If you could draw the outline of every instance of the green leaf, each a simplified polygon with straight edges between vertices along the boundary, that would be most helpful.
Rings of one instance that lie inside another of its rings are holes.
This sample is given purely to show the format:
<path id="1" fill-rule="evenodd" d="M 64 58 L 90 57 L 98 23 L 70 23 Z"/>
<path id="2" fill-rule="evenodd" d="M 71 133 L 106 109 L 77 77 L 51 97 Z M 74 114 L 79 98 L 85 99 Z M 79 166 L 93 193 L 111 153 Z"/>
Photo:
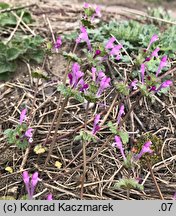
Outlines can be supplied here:
<path id="1" fill-rule="evenodd" d="M 38 63 L 42 63 L 44 57 L 44 53 L 43 50 L 35 50 L 37 51 L 32 51 L 29 56 L 30 60 L 33 60 L 37 62 Z"/>
<path id="2" fill-rule="evenodd" d="M 32 77 L 35 78 L 39 78 L 37 79 L 42 78 L 46 80 L 50 79 L 41 72 L 43 71 L 35 71 L 33 72 L 32 73 Z"/>
<path id="3" fill-rule="evenodd" d="M 7 49 L 6 54 L 7 61 L 11 61 L 16 59 L 20 56 L 21 52 L 22 51 L 17 48 L 14 47 L 12 48 Z"/>
<path id="4" fill-rule="evenodd" d="M 123 143 L 123 144 L 127 144 L 129 141 L 129 136 L 127 132 L 123 131 L 118 131 L 117 133 L 120 137 Z"/>
<path id="5" fill-rule="evenodd" d="M 2 2 L 0 2 L 0 9 L 5 9 L 10 7 L 10 5 L 6 3 Z"/>
<path id="6" fill-rule="evenodd" d="M 110 120 L 108 123 L 109 130 L 110 128 L 111 133 L 116 134 L 117 134 L 117 132 L 116 128 Z"/>
<path id="7" fill-rule="evenodd" d="M 7 137 L 12 136 L 13 135 L 13 131 L 15 130 L 12 129 L 7 129 L 4 131 L 4 135 Z"/>
<path id="8" fill-rule="evenodd" d="M 64 57 L 68 60 L 70 60 L 76 62 L 81 63 L 81 59 L 75 54 L 71 52 L 68 53 L 64 51 L 63 54 Z"/>
<path id="9" fill-rule="evenodd" d="M 73 97 L 81 103 L 83 103 L 84 102 L 84 98 L 80 92 L 78 91 L 73 91 Z"/>
<path id="10" fill-rule="evenodd" d="M 67 88 L 64 84 L 60 84 L 57 88 L 57 90 L 61 92 L 65 97 L 69 97 L 72 96 L 72 91 L 68 86 Z"/>
<path id="11" fill-rule="evenodd" d="M 8 62 L 4 56 L 0 56 L 0 74 L 3 73 L 7 72 L 11 72 L 15 71 L 16 67 L 16 64 L 12 62 Z"/>
<path id="12" fill-rule="evenodd" d="M 136 189 L 142 191 L 144 189 L 142 184 L 141 186 L 137 181 L 137 180 L 131 178 L 129 179 L 123 179 L 119 180 L 119 182 L 114 185 L 114 188 L 117 189 L 126 189 L 124 190 L 129 189 Z"/>
<path id="13" fill-rule="evenodd" d="M 0 15 L 0 26 L 4 27 L 5 26 L 12 26 L 16 25 L 17 22 L 16 17 L 8 13 L 9 14 L 3 14 L 5 13 L 1 14 Z"/>

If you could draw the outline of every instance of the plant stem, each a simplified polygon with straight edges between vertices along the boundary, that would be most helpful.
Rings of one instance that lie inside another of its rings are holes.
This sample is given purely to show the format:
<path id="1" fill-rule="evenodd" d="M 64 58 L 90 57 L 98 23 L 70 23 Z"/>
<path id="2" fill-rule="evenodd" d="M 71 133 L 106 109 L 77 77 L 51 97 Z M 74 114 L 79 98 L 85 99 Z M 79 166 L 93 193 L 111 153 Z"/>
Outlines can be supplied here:
<path id="1" fill-rule="evenodd" d="M 46 138 L 44 143 L 43 144 L 44 147 L 48 141 L 50 135 L 53 128 L 54 123 L 59 113 L 61 100 L 62 98 L 62 94 L 60 94 L 58 101 L 58 102 L 55 114 L 50 127 Z M 62 83 L 65 85 L 67 77 L 69 70 L 69 65 L 70 67 L 71 60 L 70 60 L 67 65 L 65 75 L 64 73 L 64 77 Z M 75 52 L 77 47 L 77 43 L 76 43 L 73 50 L 73 54 Z"/>
<path id="2" fill-rule="evenodd" d="M 146 160 L 147 164 L 147 165 L 150 171 L 151 175 L 152 178 L 157 190 L 161 200 L 164 200 L 164 198 L 159 187 L 158 183 L 157 182 L 154 174 L 152 168 L 148 159 Z"/>
<path id="3" fill-rule="evenodd" d="M 86 172 L 86 162 L 87 164 L 86 159 L 86 144 L 84 139 L 82 144 L 83 152 L 83 174 L 81 184 L 81 189 L 80 198 L 83 199 L 84 184 Z M 85 123 L 85 131 L 87 127 L 88 112 L 89 104 L 89 103 L 88 101 L 87 104 L 86 108 Z"/>
<path id="4" fill-rule="evenodd" d="M 44 168 L 43 166 L 42 172 L 42 174 L 49 160 L 53 149 L 57 138 L 57 132 L 60 125 L 61 120 L 63 112 L 64 112 L 64 109 L 67 104 L 69 97 L 66 97 L 64 100 L 63 105 L 62 103 L 61 109 L 59 113 L 58 119 L 57 120 L 57 124 L 56 124 L 54 136 L 51 143 L 47 157 L 45 161 Z"/>

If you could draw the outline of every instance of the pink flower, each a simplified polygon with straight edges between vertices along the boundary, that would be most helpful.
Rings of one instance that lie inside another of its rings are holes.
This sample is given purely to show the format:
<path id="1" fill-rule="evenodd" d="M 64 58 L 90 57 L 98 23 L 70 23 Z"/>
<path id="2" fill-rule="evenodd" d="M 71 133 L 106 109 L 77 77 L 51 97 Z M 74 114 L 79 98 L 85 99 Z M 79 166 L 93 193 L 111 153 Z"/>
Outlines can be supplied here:
<path id="1" fill-rule="evenodd" d="M 70 85 L 74 88 L 76 88 L 80 79 L 84 76 L 84 73 L 80 71 L 80 65 L 78 63 L 74 63 L 72 67 L 72 72 L 68 74 L 68 77 L 70 81 Z"/>
<path id="2" fill-rule="evenodd" d="M 163 56 L 160 62 L 158 69 L 156 73 L 156 77 L 157 77 L 159 73 L 160 73 L 164 66 L 165 67 L 167 64 L 167 56 Z"/>
<path id="3" fill-rule="evenodd" d="M 151 57 L 158 57 L 158 53 L 160 49 L 160 48 L 157 47 L 153 52 L 152 51 Z"/>
<path id="4" fill-rule="evenodd" d="M 107 49 L 112 49 L 114 46 L 113 42 L 114 43 L 116 39 L 115 37 L 111 37 L 107 43 L 105 47 Z"/>
<path id="5" fill-rule="evenodd" d="M 119 125 L 122 115 L 125 115 L 124 109 L 124 105 L 122 104 L 119 111 L 117 119 L 117 125 Z"/>
<path id="6" fill-rule="evenodd" d="M 159 39 L 158 36 L 159 35 L 154 34 L 152 37 L 146 50 L 150 50 L 149 49 L 153 43 Z"/>
<path id="7" fill-rule="evenodd" d="M 122 47 L 122 45 L 120 44 L 115 46 L 114 46 L 110 52 L 110 55 L 112 55 L 116 57 L 116 60 L 120 60 L 120 50 Z"/>
<path id="8" fill-rule="evenodd" d="M 83 7 L 85 8 L 89 8 L 90 6 L 90 4 L 86 2 L 85 1 Z"/>
<path id="9" fill-rule="evenodd" d="M 124 152 L 124 148 L 123 148 L 121 140 L 119 136 L 115 136 L 115 143 L 112 144 L 113 147 L 117 147 L 120 151 L 124 161 L 126 160 L 126 158 Z"/>
<path id="10" fill-rule="evenodd" d="M 109 85 L 111 84 L 109 84 L 111 80 L 110 78 L 105 76 L 105 78 L 104 76 L 100 82 L 100 86 L 97 92 L 97 97 L 101 97 L 100 96 L 104 90 L 105 89 L 111 86 Z"/>
<path id="11" fill-rule="evenodd" d="M 101 9 L 98 5 L 97 7 L 96 5 L 95 12 L 94 16 L 101 17 L 102 16 L 101 13 Z"/>
<path id="12" fill-rule="evenodd" d="M 92 134 L 96 134 L 100 129 L 100 126 L 98 124 L 100 120 L 100 114 L 97 114 L 95 117 L 92 131 Z"/>
<path id="13" fill-rule="evenodd" d="M 158 88 L 159 89 L 154 90 L 157 92 L 161 90 L 162 88 L 166 88 L 170 86 L 171 84 L 172 86 L 172 81 L 171 80 L 167 80 L 163 82 Z"/>
<path id="14" fill-rule="evenodd" d="M 144 80 L 145 72 L 145 64 L 141 64 L 140 73 L 141 71 L 141 80 L 142 84 L 144 84 Z"/>
<path id="15" fill-rule="evenodd" d="M 139 80 L 135 79 L 130 83 L 129 87 L 133 89 L 134 90 L 138 89 L 137 88 L 137 85 L 138 81 Z"/>
<path id="16" fill-rule="evenodd" d="M 27 171 L 24 171 L 23 174 L 22 173 L 24 183 L 30 200 L 31 198 L 32 200 L 34 193 L 35 189 L 39 179 L 38 176 L 38 172 L 35 172 L 32 176 L 31 181 L 29 175 Z"/>
<path id="17" fill-rule="evenodd" d="M 34 129 L 30 128 L 29 127 L 25 133 L 25 136 L 29 138 L 32 138 L 33 135 L 32 132 Z"/>
<path id="18" fill-rule="evenodd" d="M 175 200 L 176 200 L 176 192 L 175 192 L 172 199 Z"/>
<path id="19" fill-rule="evenodd" d="M 61 37 L 58 37 L 56 42 L 54 46 L 57 50 L 58 49 L 61 47 L 62 43 Z"/>
<path id="20" fill-rule="evenodd" d="M 20 116 L 20 124 L 22 124 L 24 120 L 25 122 L 26 118 L 27 109 L 26 108 L 22 110 Z"/>
<path id="21" fill-rule="evenodd" d="M 140 153 L 134 158 L 138 160 L 139 159 L 146 153 L 150 153 L 150 154 L 154 151 L 152 150 L 151 149 L 152 142 L 151 141 L 147 141 L 143 146 L 140 152 Z"/>
<path id="22" fill-rule="evenodd" d="M 97 83 L 97 84 L 101 82 L 102 79 L 106 76 L 104 72 L 102 71 L 97 71 L 95 67 L 92 67 L 91 71 L 92 69 L 92 80 Z"/>
<path id="23" fill-rule="evenodd" d="M 51 192 L 49 195 L 48 193 L 47 200 L 53 200 Z"/>
<path id="24" fill-rule="evenodd" d="M 92 79 L 95 83 L 96 79 L 96 68 L 94 67 L 92 67 L 91 71 L 92 69 Z"/>
<path id="25" fill-rule="evenodd" d="M 83 41 L 84 42 L 86 42 L 89 50 L 91 50 L 91 46 L 90 41 L 88 37 L 88 34 L 86 28 L 82 26 L 80 29 L 81 33 L 80 34 L 76 40 L 76 42 L 77 44 Z"/>
<path id="26" fill-rule="evenodd" d="M 83 79 L 80 79 L 79 83 L 78 81 L 78 85 L 81 85 L 81 88 L 79 89 L 81 92 L 85 92 L 85 90 L 87 90 L 89 86 L 87 83 L 85 83 Z"/>

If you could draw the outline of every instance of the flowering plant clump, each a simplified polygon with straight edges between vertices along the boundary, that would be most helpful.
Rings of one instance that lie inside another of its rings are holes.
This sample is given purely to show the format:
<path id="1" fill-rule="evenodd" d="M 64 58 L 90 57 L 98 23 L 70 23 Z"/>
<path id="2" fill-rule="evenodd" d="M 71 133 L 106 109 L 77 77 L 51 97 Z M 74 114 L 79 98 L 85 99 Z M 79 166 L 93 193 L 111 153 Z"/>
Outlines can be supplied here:
<path id="1" fill-rule="evenodd" d="M 163 149 L 156 138 L 161 130 L 156 127 L 158 131 L 155 133 L 151 122 L 142 122 L 146 116 L 140 109 L 145 109 L 150 101 L 146 97 L 160 101 L 157 97 L 166 92 L 173 84 L 173 70 L 163 73 L 174 63 L 174 58 L 171 58 L 166 48 L 162 48 L 161 35 L 154 27 L 146 29 L 145 34 L 141 32 L 140 25 L 135 26 L 132 22 L 123 25 L 114 23 L 103 25 L 101 7 L 85 2 L 83 6 L 83 10 L 80 25 L 76 32 L 69 36 L 59 34 L 56 40 L 51 30 L 54 43 L 50 43 L 47 54 L 62 55 L 67 63 L 65 67 L 65 74 L 60 79 L 40 84 L 40 79 L 45 76 L 34 76 L 34 72 L 32 78 L 37 78 L 37 84 L 31 94 L 35 92 L 31 110 L 31 121 L 27 117 L 27 107 L 21 110 L 17 126 L 12 129 L 7 129 L 4 133 L 9 144 L 14 144 L 19 148 L 27 151 L 20 151 L 23 155 L 20 170 L 26 166 L 35 166 L 38 170 L 42 170 L 40 177 L 44 175 L 43 181 L 49 176 L 49 181 L 61 186 L 57 181 L 57 174 L 63 178 L 66 190 L 69 186 L 71 191 L 77 183 L 71 181 L 78 173 L 80 185 L 75 188 L 80 189 L 80 199 L 84 199 L 85 193 L 85 183 L 90 180 L 94 181 L 101 178 L 101 172 L 94 170 L 100 167 L 103 171 L 103 179 L 109 179 L 105 185 L 118 182 L 113 186 L 117 189 L 125 189 L 127 193 L 127 199 L 130 199 L 130 189 L 143 190 L 142 176 L 149 171 L 161 199 L 162 195 L 159 190 L 152 167 L 152 158 L 157 159 Z M 26 191 L 29 199 L 34 199 L 37 185 L 40 180 L 38 171 L 30 176 L 28 171 L 23 171 L 22 176 Z M 51 95 L 45 97 L 45 88 L 51 85 L 57 85 L 57 91 L 53 91 Z M 53 200 L 55 187 L 45 183 L 53 192 L 43 196 L 45 200 Z M 166 110 L 171 114 L 168 124 L 172 124 L 172 117 L 176 118 L 173 110 L 168 105 Z M 153 139 L 147 135 L 148 130 L 147 123 L 152 129 Z M 13 173 L 10 163 L 8 162 L 5 172 Z M 165 136 L 170 132 L 166 126 L 161 129 L 166 130 Z M 35 80 L 31 79 L 31 88 L 36 84 Z M 39 136 L 33 142 L 34 132 Z M 67 39 L 75 44 L 67 44 Z M 104 156 L 106 160 L 97 161 Z M 38 124 L 32 127 L 33 121 Z M 69 51 L 69 47 L 73 47 L 73 51 Z M 56 95 L 55 101 L 50 100 Z M 43 103 L 38 107 L 38 101 Z M 38 156 L 32 154 L 33 150 Z M 53 155 L 56 150 L 58 155 Z M 62 46 L 66 51 L 62 52 Z M 147 137 L 143 140 L 143 134 Z M 28 165 L 27 160 L 31 157 Z M 49 114 L 54 116 L 48 118 Z M 94 166 L 96 160 L 98 165 Z M 46 60 L 51 59 L 46 56 Z M 54 106 L 54 111 L 50 110 Z M 49 173 L 45 170 L 49 168 Z M 135 27 L 134 35 L 132 32 Z M 44 69 L 45 60 L 42 68 Z M 36 197 L 40 196 L 40 192 Z"/>
<path id="2" fill-rule="evenodd" d="M 26 114 L 27 114 L 27 110 L 26 108 L 21 111 L 19 123 L 16 127 L 15 129 L 8 129 L 4 131 L 4 133 L 6 136 L 9 144 L 16 144 L 17 147 L 20 148 L 24 149 L 25 148 L 31 143 L 33 142 L 33 129 L 29 127 L 28 127 L 27 123 L 27 119 Z"/>

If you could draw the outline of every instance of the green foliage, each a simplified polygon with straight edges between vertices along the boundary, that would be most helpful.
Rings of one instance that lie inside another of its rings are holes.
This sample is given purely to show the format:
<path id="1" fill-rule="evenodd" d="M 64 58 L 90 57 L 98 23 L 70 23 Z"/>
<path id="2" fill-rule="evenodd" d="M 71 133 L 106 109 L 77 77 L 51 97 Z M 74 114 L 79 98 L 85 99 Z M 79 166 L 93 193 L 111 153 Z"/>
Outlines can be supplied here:
<path id="1" fill-rule="evenodd" d="M 12 39 L 9 42 L 7 37 L 5 38 L 1 38 L 0 45 L 0 80 L 7 80 L 13 74 L 12 72 L 16 71 L 17 67 L 18 66 L 20 62 L 24 60 L 28 62 L 33 61 L 36 63 L 40 63 L 43 61 L 44 53 L 45 53 L 43 48 L 42 47 L 44 40 L 44 39 L 39 36 L 34 36 L 34 37 L 26 35 L 17 31 Z M 10 27 L 14 27 L 16 26 L 18 21 L 16 17 L 13 13 L 6 11 L 8 12 L 2 13 L 0 15 L 0 27 L 2 30 Z M 22 21 L 27 24 L 31 24 L 34 21 L 30 12 L 25 9 L 21 9 L 14 12 L 19 17 L 20 17 L 22 13 Z M 7 4 L 2 2 L 1 4 L 0 2 L 0 9 L 7 9 L 11 6 Z"/>
<path id="2" fill-rule="evenodd" d="M 129 141 L 129 136 L 127 132 L 121 130 L 117 130 L 117 128 L 110 120 L 108 123 L 109 130 L 112 132 L 110 133 L 120 136 L 121 139 L 123 144 L 127 144 Z"/>
<path id="3" fill-rule="evenodd" d="M 15 15 L 14 16 L 11 12 L 7 12 L 5 13 L 1 13 L 0 16 L 0 27 L 16 26 L 16 25 L 18 21 Z M 24 23 L 29 24 L 33 22 L 35 20 L 33 20 L 30 12 L 26 10 L 22 9 L 24 10 L 18 10 L 15 12 L 14 12 L 19 18 L 23 12 L 22 20 Z M 10 6 L 11 5 L 1 2 L 0 5 L 0 9 L 8 9 Z"/>
<path id="4" fill-rule="evenodd" d="M 137 182 L 138 181 L 132 178 L 126 179 L 128 178 L 119 180 L 119 182 L 114 185 L 114 188 L 117 189 L 126 189 L 124 190 L 136 189 L 141 191 L 144 190 L 143 185 L 141 185 Z"/>
<path id="5" fill-rule="evenodd" d="M 80 135 L 75 136 L 74 141 L 79 141 L 88 142 L 92 142 L 90 141 L 96 142 L 95 136 L 94 138 L 93 135 L 87 132 L 88 131 L 81 130 L 79 134 Z"/>
<path id="6" fill-rule="evenodd" d="M 33 71 L 32 73 L 32 77 L 35 78 L 41 79 L 41 78 L 46 80 L 50 79 L 43 73 L 41 72 L 43 71 L 38 71 L 40 70 L 36 71 Z"/>
<path id="7" fill-rule="evenodd" d="M 32 36 L 27 36 L 17 35 L 17 36 L 13 38 L 10 42 L 6 44 L 7 43 L 1 41 L 0 44 L 0 80 L 7 79 L 8 79 L 10 73 L 14 72 L 19 61 L 25 60 L 29 62 L 33 61 L 37 63 L 42 63 L 45 52 L 43 48 L 42 49 L 42 45 L 44 41 L 40 36 L 30 37 Z"/>
<path id="8" fill-rule="evenodd" d="M 123 144 L 127 144 L 129 141 L 129 136 L 127 132 L 118 130 L 117 133 L 117 135 L 119 135 L 123 143 Z"/>
<path id="9" fill-rule="evenodd" d="M 70 61 L 81 63 L 81 59 L 74 53 L 70 52 L 68 53 L 64 51 L 63 54 L 63 56 L 68 60 L 72 60 Z"/>
<path id="10" fill-rule="evenodd" d="M 57 89 L 57 90 L 63 94 L 65 98 L 66 97 L 73 97 L 81 103 L 85 102 L 84 101 L 84 95 L 83 93 L 78 91 L 78 90 L 70 88 L 68 85 L 68 87 L 63 84 L 60 84 Z"/>
<path id="11" fill-rule="evenodd" d="M 123 82 L 117 82 L 116 81 L 115 86 L 118 92 L 126 96 L 129 95 L 129 89 L 127 84 Z"/>
<path id="12" fill-rule="evenodd" d="M 15 144 L 19 149 L 23 149 L 27 148 L 28 144 L 28 140 L 26 136 L 24 136 L 25 131 L 27 130 L 27 125 L 25 124 L 21 124 L 23 125 L 19 125 L 14 129 L 8 129 L 4 131 L 4 135 L 6 136 L 7 140 L 8 143 L 11 144 Z"/>

